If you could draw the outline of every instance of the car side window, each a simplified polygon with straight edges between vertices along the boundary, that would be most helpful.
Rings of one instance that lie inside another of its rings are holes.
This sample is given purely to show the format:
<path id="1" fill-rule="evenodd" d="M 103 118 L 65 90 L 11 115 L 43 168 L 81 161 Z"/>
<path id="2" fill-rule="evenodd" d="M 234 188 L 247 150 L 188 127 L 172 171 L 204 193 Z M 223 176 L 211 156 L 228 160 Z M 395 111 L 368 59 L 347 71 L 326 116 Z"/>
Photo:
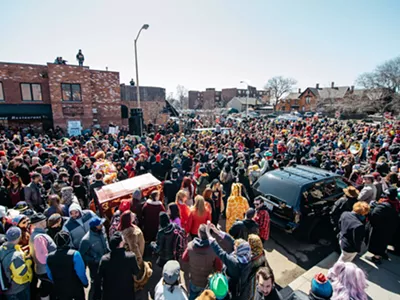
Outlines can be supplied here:
<path id="1" fill-rule="evenodd" d="M 322 183 L 315 183 L 303 193 L 303 196 L 305 200 L 305 204 L 312 204 L 322 200 L 324 197 L 323 187 Z"/>

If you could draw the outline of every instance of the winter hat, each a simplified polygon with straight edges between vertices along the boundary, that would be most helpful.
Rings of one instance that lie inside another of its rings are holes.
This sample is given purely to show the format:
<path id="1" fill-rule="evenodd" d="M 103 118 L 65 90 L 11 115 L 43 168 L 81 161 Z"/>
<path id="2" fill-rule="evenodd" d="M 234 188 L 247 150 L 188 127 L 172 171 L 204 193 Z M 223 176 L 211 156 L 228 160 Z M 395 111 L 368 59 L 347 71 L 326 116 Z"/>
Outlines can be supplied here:
<path id="1" fill-rule="evenodd" d="M 13 242 L 19 239 L 20 238 L 22 233 L 20 228 L 16 227 L 17 226 L 13 226 L 9 228 L 6 233 L 6 238 L 8 242 Z"/>
<path id="2" fill-rule="evenodd" d="M 163 278 L 165 283 L 171 285 L 175 284 L 178 280 L 180 275 L 180 266 L 178 261 L 174 260 L 170 260 L 164 265 L 163 270 Z"/>
<path id="3" fill-rule="evenodd" d="M 31 224 L 35 224 L 40 222 L 46 220 L 46 216 L 41 213 L 37 213 L 33 214 L 30 218 L 30 220 Z"/>
<path id="4" fill-rule="evenodd" d="M 0 218 L 6 217 L 7 215 L 7 207 L 3 206 L 0 205 Z"/>
<path id="5" fill-rule="evenodd" d="M 51 228 L 62 218 L 60 214 L 56 213 L 52 214 L 48 219 L 48 228 Z"/>
<path id="6" fill-rule="evenodd" d="M 166 227 L 170 224 L 170 220 L 168 214 L 165 212 L 160 212 L 159 216 L 159 220 L 160 228 L 164 228 Z"/>
<path id="7" fill-rule="evenodd" d="M 205 290 L 201 293 L 202 294 L 195 299 L 197 300 L 215 300 L 217 299 L 213 291 L 209 290 Z"/>
<path id="8" fill-rule="evenodd" d="M 28 205 L 25 201 L 20 201 L 15 205 L 14 209 L 19 211 L 21 212 L 27 209 L 28 209 L 29 206 Z"/>
<path id="9" fill-rule="evenodd" d="M 68 186 L 69 187 L 63 187 L 61 190 L 61 197 L 63 201 L 66 205 L 71 205 L 71 204 L 73 201 L 74 194 L 73 193 L 73 188 Z"/>
<path id="10" fill-rule="evenodd" d="M 161 157 L 158 153 L 156 156 L 156 162 L 160 162 L 161 161 Z"/>
<path id="11" fill-rule="evenodd" d="M 12 219 L 12 221 L 13 225 L 17 226 L 21 221 L 25 216 L 26 218 L 26 216 L 21 214 L 16 216 Z"/>
<path id="12" fill-rule="evenodd" d="M 384 192 L 390 200 L 394 201 L 397 200 L 397 189 L 393 187 L 390 188 Z"/>
<path id="13" fill-rule="evenodd" d="M 58 248 L 61 248 L 67 246 L 71 243 L 71 237 L 69 233 L 70 232 L 63 231 L 61 231 L 57 233 L 54 238 L 54 241 Z"/>
<path id="14" fill-rule="evenodd" d="M 79 204 L 73 203 L 72 203 L 69 208 L 69 213 L 70 215 L 71 211 L 79 211 L 81 213 L 82 210 Z"/>
<path id="15" fill-rule="evenodd" d="M 316 275 L 315 275 L 311 283 L 311 291 L 315 296 L 325 298 L 329 300 L 333 293 L 333 289 L 331 283 L 326 277 L 324 274 L 320 273 Z"/>
<path id="16" fill-rule="evenodd" d="M 123 240 L 122 234 L 119 232 L 115 232 L 111 238 L 110 239 L 110 247 L 111 251 L 116 250 L 120 244 Z"/>
<path id="17" fill-rule="evenodd" d="M 391 172 L 397 173 L 398 171 L 398 167 L 396 166 L 392 166 L 390 169 Z"/>
<path id="18" fill-rule="evenodd" d="M 141 200 L 142 196 L 141 190 L 140 189 L 136 189 L 136 191 L 135 189 L 132 195 L 132 198 L 135 200 Z"/>
<path id="19" fill-rule="evenodd" d="M 215 273 L 210 279 L 209 286 L 211 290 L 215 295 L 217 299 L 224 299 L 228 293 L 229 289 L 228 281 L 226 277 L 221 273 Z"/>
<path id="20" fill-rule="evenodd" d="M 243 242 L 243 243 L 237 246 L 236 252 L 236 256 L 238 260 L 241 264 L 248 264 L 251 258 L 251 250 L 250 246 L 248 242 Z"/>
<path id="21" fill-rule="evenodd" d="M 120 203 L 119 207 L 119 211 L 122 213 L 128 210 L 130 210 L 130 208 L 131 204 L 129 200 L 122 200 Z"/>
<path id="22" fill-rule="evenodd" d="M 97 216 L 96 216 L 92 218 L 89 223 L 90 228 L 93 228 L 103 224 L 105 221 L 105 219 L 104 218 L 100 218 Z"/>

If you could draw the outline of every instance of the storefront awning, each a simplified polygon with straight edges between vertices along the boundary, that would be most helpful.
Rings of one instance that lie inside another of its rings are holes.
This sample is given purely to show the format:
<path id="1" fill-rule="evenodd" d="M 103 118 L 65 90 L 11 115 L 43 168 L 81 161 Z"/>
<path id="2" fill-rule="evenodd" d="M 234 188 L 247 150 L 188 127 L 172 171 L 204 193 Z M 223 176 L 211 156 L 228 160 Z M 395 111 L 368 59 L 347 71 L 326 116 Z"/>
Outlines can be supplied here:
<path id="1" fill-rule="evenodd" d="M 0 119 L 5 120 L 31 120 L 52 119 L 52 110 L 50 104 L 0 104 Z"/>

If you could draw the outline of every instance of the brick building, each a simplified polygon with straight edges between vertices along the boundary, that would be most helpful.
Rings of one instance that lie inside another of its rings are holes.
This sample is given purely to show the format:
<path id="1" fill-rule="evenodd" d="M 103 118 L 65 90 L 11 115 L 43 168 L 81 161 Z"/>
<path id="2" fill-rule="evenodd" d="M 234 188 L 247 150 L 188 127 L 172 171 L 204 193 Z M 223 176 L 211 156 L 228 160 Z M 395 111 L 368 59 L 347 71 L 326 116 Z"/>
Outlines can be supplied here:
<path id="1" fill-rule="evenodd" d="M 216 91 L 215 88 L 208 88 L 204 91 L 189 91 L 188 101 L 189 103 L 189 109 L 206 109 L 221 108 L 226 107 L 227 103 L 231 101 L 234 97 L 247 97 L 247 89 L 229 88 L 223 89 L 220 91 Z M 269 92 L 264 90 L 258 90 L 254 87 L 249 86 L 249 98 L 255 98 L 260 99 L 260 102 L 267 104 L 269 104 Z"/>
<path id="2" fill-rule="evenodd" d="M 39 131 L 44 131 L 57 126 L 66 129 L 69 121 L 80 121 L 82 129 L 90 128 L 96 125 L 106 129 L 110 123 L 122 126 L 119 72 L 91 70 L 87 67 L 82 67 L 70 65 L 61 65 L 49 63 L 45 65 L 41 65 L 0 62 L 0 125 L 20 128 L 32 126 Z"/>
<path id="3" fill-rule="evenodd" d="M 335 86 L 334 82 L 332 82 L 330 87 L 320 87 L 318 82 L 315 87 L 307 87 L 303 92 L 299 89 L 298 93 L 291 93 L 279 100 L 276 106 L 276 111 L 287 111 L 289 112 L 294 110 L 301 112 L 313 111 L 314 112 L 318 111 L 325 112 L 329 110 L 333 109 L 334 105 L 341 101 L 354 92 L 354 86 Z"/>
<path id="4" fill-rule="evenodd" d="M 143 118 L 146 123 L 151 122 L 154 124 L 160 124 L 164 123 L 168 120 L 169 116 L 167 113 L 164 113 L 164 108 L 166 105 L 165 101 L 166 99 L 166 92 L 164 88 L 158 87 L 140 86 L 139 88 L 141 104 L 141 107 L 143 111 Z M 123 125 L 128 125 L 128 121 L 130 109 L 137 107 L 137 90 L 136 86 L 121 84 L 120 88 L 121 92 L 121 98 L 122 104 L 121 108 L 122 114 L 122 121 Z"/>

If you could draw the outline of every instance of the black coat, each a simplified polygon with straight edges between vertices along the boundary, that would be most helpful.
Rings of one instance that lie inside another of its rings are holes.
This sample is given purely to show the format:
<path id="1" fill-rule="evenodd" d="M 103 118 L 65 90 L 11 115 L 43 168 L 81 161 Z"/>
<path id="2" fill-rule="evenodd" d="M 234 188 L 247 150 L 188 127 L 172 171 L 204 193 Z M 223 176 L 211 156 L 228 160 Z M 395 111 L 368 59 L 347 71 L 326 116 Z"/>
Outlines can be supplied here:
<path id="1" fill-rule="evenodd" d="M 174 245 L 174 230 L 179 226 L 171 222 L 168 226 L 158 231 L 156 239 L 156 248 L 154 249 L 159 255 L 159 259 L 158 257 L 157 264 L 161 267 L 163 267 L 166 262 L 174 259 Z"/>
<path id="2" fill-rule="evenodd" d="M 0 187 L 0 205 L 4 206 L 8 208 L 11 208 L 12 206 L 11 200 L 9 196 L 8 190 L 5 187 L 1 186 Z"/>
<path id="3" fill-rule="evenodd" d="M 119 248 L 109 253 L 104 255 L 100 262 L 98 272 L 98 279 L 95 283 L 96 288 L 95 295 L 95 299 L 110 300 L 118 299 L 121 300 L 134 300 L 135 298 L 134 282 L 133 275 L 139 275 L 139 269 L 135 254 L 131 252 L 126 252 L 124 248 Z"/>
<path id="4" fill-rule="evenodd" d="M 369 251 L 374 254 L 379 255 L 383 255 L 386 251 L 387 246 L 392 240 L 397 228 L 399 220 L 399 217 L 395 209 L 391 205 L 390 203 L 380 203 L 370 212 L 370 222 L 372 227 L 372 231 L 370 239 L 369 247 Z"/>
<path id="5" fill-rule="evenodd" d="M 176 180 L 168 180 L 164 182 L 164 187 L 163 192 L 164 190 L 164 195 L 167 199 L 166 203 L 168 204 L 172 202 L 175 202 L 176 195 L 178 192 L 180 188 L 179 182 Z"/>
<path id="6" fill-rule="evenodd" d="M 365 226 L 357 216 L 354 212 L 344 212 L 341 216 L 339 221 L 339 225 L 340 233 L 339 238 L 342 250 L 349 253 L 360 252 L 362 243 L 365 237 Z"/>
<path id="7" fill-rule="evenodd" d="M 248 235 L 250 234 L 254 234 L 258 235 L 259 233 L 259 226 L 254 220 L 244 219 L 246 220 L 237 221 L 234 223 L 229 231 L 229 234 L 236 239 L 240 238 L 245 240 L 246 242 L 248 239 Z"/>

